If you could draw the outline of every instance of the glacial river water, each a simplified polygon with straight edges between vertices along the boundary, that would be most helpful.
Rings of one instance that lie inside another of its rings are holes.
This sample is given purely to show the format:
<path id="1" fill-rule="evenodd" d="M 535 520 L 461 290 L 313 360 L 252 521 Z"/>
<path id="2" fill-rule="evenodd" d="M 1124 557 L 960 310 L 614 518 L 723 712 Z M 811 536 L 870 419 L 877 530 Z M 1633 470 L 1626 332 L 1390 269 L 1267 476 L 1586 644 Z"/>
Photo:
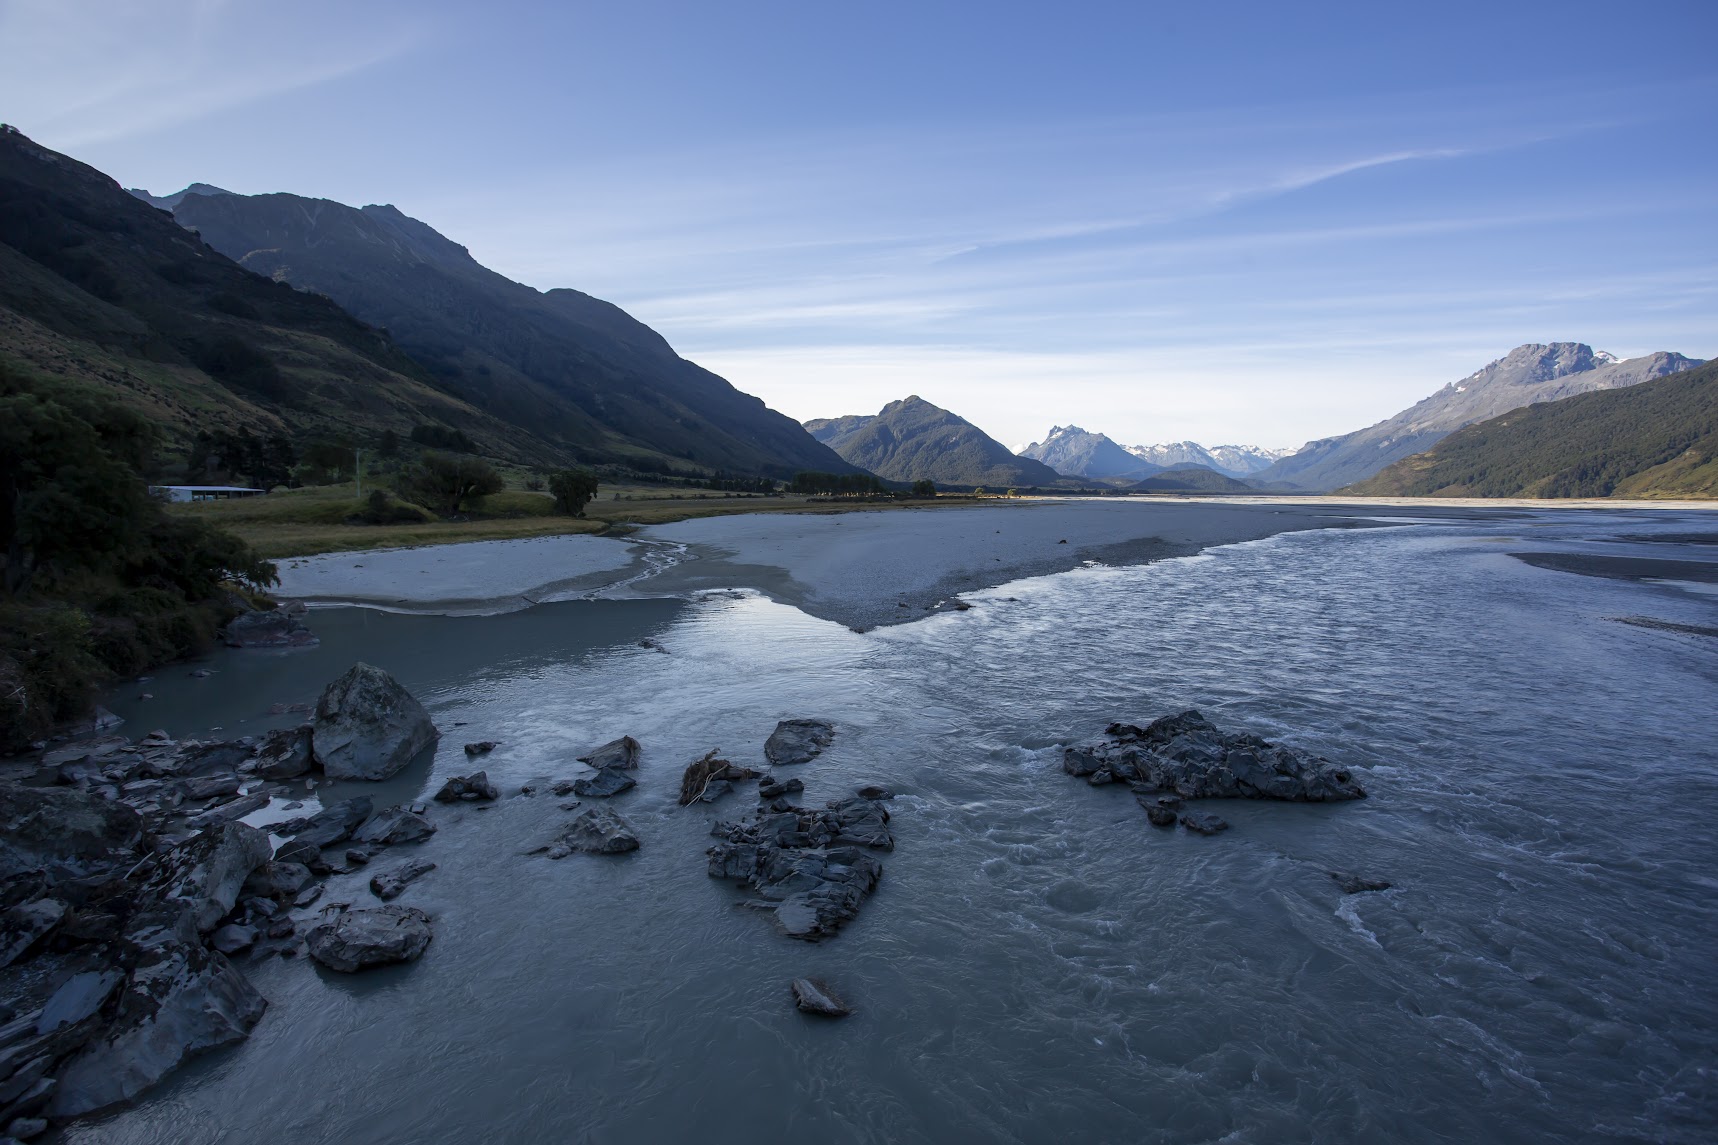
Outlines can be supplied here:
<path id="1" fill-rule="evenodd" d="M 309 652 L 218 654 L 202 680 L 177 667 L 115 702 L 132 731 L 239 734 L 294 719 L 263 717 L 269 703 L 304 702 L 358 657 L 390 669 L 423 700 L 446 733 L 437 756 L 372 792 L 381 803 L 428 796 L 444 775 L 467 771 L 463 741 L 501 740 L 484 764 L 506 794 L 491 810 L 435 807 L 441 831 L 415 853 L 440 865 L 399 900 L 435 915 L 436 939 L 419 963 L 347 977 L 283 958 L 241 963 L 272 1005 L 248 1042 L 198 1060 L 131 1110 L 67 1131 L 78 1145 L 174 1143 L 675 1142 L 1711 1142 L 1718 1123 L 1718 638 L 1618 624 L 1623 615 L 1718 626 L 1713 587 L 1599 579 L 1524 565 L 1511 550 L 1677 553 L 1590 537 L 1707 527 L 1702 518 L 1563 512 L 1500 521 L 1295 533 L 1142 567 L 1087 567 L 972 594 L 973 609 L 861 634 L 750 593 L 555 604 L 498 617 L 425 617 L 336 608 L 312 615 L 324 643 Z M 812 805 L 871 781 L 891 786 L 897 847 L 856 923 L 816 947 L 787 940 L 703 869 L 709 821 L 746 811 L 748 795 L 699 810 L 674 806 L 679 771 L 709 748 L 754 764 L 776 719 L 820 715 L 839 725 L 833 748 L 799 770 Z M 1059 771 L 1059 745 L 1096 738 L 1111 719 L 1144 720 L 1193 705 L 1228 730 L 1252 730 L 1353 767 L 1372 794 L 1356 804 L 1215 804 L 1232 829 L 1212 838 L 1150 827 L 1124 787 L 1092 788 Z M 531 779 L 582 773 L 571 757 L 624 732 L 645 745 L 639 788 L 611 801 L 644 838 L 634 856 L 529 857 L 569 817 L 555 797 L 515 795 Z M 811 1020 L 791 1007 L 789 979 L 823 976 L 859 1008 L 842 1022 Z M 1327 870 L 1390 879 L 1394 890 L 1343 897 Z M 328 901 L 368 899 L 355 876 L 331 883 Z"/>

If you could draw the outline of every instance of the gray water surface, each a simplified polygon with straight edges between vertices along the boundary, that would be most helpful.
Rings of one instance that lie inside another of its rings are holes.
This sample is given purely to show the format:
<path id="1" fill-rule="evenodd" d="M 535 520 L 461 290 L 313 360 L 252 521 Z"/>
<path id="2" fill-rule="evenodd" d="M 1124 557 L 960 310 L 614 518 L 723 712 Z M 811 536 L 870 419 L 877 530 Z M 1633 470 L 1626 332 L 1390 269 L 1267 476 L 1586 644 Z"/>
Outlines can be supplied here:
<path id="1" fill-rule="evenodd" d="M 1619 545 L 1593 536 L 1692 528 L 1669 516 L 1564 512 L 1522 520 L 1290 534 L 1137 568 L 1093 567 L 975 593 L 973 610 L 861 635 L 756 595 L 565 603 L 487 619 L 316 612 L 320 649 L 214 656 L 206 680 L 170 668 L 124 706 L 130 730 L 237 733 L 297 718 L 265 716 L 269 703 L 304 701 L 358 657 L 390 669 L 422 698 L 446 733 L 437 756 L 389 785 L 389 799 L 428 795 L 445 775 L 468 771 L 462 741 L 501 740 L 484 764 L 508 796 L 491 810 L 436 807 L 442 830 L 416 853 L 440 865 L 399 900 L 436 916 L 436 939 L 418 964 L 342 977 L 290 959 L 240 963 L 272 1004 L 249 1041 L 187 1067 L 134 1109 L 68 1130 L 69 1142 L 983 1142 L 1712 1141 L 1718 1122 L 1718 745 L 1718 640 L 1615 623 L 1620 615 L 1718 624 L 1718 599 L 1691 586 L 1606 580 L 1528 566 L 1508 553 Z M 832 750 L 799 770 L 812 806 L 870 781 L 892 786 L 897 847 L 857 921 L 823 945 L 793 943 L 703 872 L 710 820 L 746 811 L 746 796 L 697 811 L 673 805 L 680 769 L 710 747 L 754 765 L 776 719 L 820 715 L 839 724 Z M 1151 828 L 1124 788 L 1092 788 L 1060 773 L 1058 746 L 1185 707 L 1354 767 L 1372 798 L 1347 805 L 1216 804 L 1233 828 L 1213 838 Z M 570 817 L 554 798 L 513 795 L 534 778 L 582 773 L 572 757 L 623 732 L 644 742 L 639 788 L 612 801 L 645 840 L 634 856 L 553 861 L 524 854 Z M 811 1021 L 790 1006 L 789 978 L 825 976 L 860 1008 L 840 1023 Z M 1344 898 L 1325 873 L 1334 868 L 1388 879 L 1395 890 Z M 330 885 L 328 900 L 369 898 L 356 876 Z"/>

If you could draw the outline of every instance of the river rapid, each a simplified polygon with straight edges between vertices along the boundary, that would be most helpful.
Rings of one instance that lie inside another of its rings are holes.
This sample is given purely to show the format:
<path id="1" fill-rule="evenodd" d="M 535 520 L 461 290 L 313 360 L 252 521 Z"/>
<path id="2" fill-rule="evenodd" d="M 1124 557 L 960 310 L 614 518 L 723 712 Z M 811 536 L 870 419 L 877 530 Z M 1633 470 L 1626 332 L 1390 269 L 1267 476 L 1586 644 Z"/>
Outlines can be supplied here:
<path id="1" fill-rule="evenodd" d="M 1712 585 L 1609 580 L 1527 565 L 1512 550 L 1713 555 L 1712 548 L 1604 539 L 1711 527 L 1701 515 L 1567 512 L 1292 533 L 1131 568 L 1096 565 L 967 594 L 972 608 L 860 634 L 750 592 L 701 592 L 688 599 L 573 600 L 494 617 L 398 615 L 342 607 L 313 612 L 320 648 L 213 655 L 204 679 L 179 666 L 113 697 L 129 732 L 241 735 L 303 717 L 265 715 L 270 704 L 308 702 L 356 658 L 388 668 L 427 705 L 444 734 L 438 753 L 384 784 L 322 788 L 328 798 L 422 799 L 466 765 L 462 742 L 499 740 L 483 765 L 505 794 L 492 808 L 434 805 L 440 832 L 413 852 L 439 865 L 398 900 L 435 916 L 436 938 L 419 963 L 344 977 L 292 958 L 239 962 L 272 1005 L 248 1042 L 197 1060 L 129 1110 L 66 1130 L 71 1143 L 736 1142 L 1710 1142 L 1718 1130 L 1718 638 L 1619 623 L 1620 616 L 1718 626 Z M 873 782 L 898 791 L 882 886 L 841 934 L 815 947 L 788 940 L 703 869 L 710 822 L 750 808 L 745 791 L 706 809 L 674 805 L 680 770 L 710 748 L 755 767 L 776 720 L 805 715 L 837 723 L 834 746 L 796 773 L 811 807 Z M 1094 788 L 1061 773 L 1059 746 L 1096 739 L 1110 720 L 1142 721 L 1187 707 L 1353 768 L 1371 798 L 1339 805 L 1206 803 L 1232 826 L 1214 838 L 1151 827 L 1124 786 Z M 553 796 L 516 794 L 534 779 L 582 774 L 572 757 L 625 732 L 645 745 L 638 788 L 610 801 L 644 840 L 633 856 L 529 856 L 571 816 Z M 839 1023 L 795 1012 L 788 980 L 822 976 L 858 1007 Z M 1384 893 L 1341 895 L 1331 869 L 1391 880 Z M 370 899 L 357 874 L 332 879 L 325 902 Z"/>

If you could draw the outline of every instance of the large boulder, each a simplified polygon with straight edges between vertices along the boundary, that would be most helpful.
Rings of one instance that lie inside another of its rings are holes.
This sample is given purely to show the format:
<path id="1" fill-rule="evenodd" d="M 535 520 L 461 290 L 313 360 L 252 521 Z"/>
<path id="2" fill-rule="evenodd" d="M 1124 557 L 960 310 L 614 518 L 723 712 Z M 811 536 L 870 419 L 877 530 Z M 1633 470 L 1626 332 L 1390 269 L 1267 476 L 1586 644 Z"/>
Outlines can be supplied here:
<path id="1" fill-rule="evenodd" d="M 265 1009 L 266 1001 L 220 953 L 206 948 L 199 937 L 193 912 L 165 909 L 137 918 L 123 945 L 130 968 L 110 1024 L 63 1065 L 47 1111 L 54 1118 L 83 1116 L 135 1099 L 190 1056 L 246 1037 Z"/>
<path id="2" fill-rule="evenodd" d="M 832 741 L 835 727 L 827 721 L 810 719 L 781 720 L 766 742 L 765 755 L 772 766 L 799 764 L 807 762 L 821 753 Z"/>
<path id="3" fill-rule="evenodd" d="M 607 768 L 616 768 L 624 770 L 636 769 L 641 747 L 636 739 L 628 735 L 603 745 L 582 756 L 577 757 L 578 761 L 599 770 Z"/>
<path id="4" fill-rule="evenodd" d="M 306 937 L 309 954 L 319 962 L 333 970 L 349 973 L 374 966 L 413 961 L 422 955 L 433 937 L 429 915 L 415 908 L 388 905 L 374 908 L 343 911 L 312 929 Z"/>
<path id="5" fill-rule="evenodd" d="M 492 801 L 499 798 L 500 792 L 489 780 L 485 771 L 480 771 L 468 776 L 455 776 L 449 777 L 433 798 L 439 802 L 478 801 Z"/>
<path id="6" fill-rule="evenodd" d="M 439 734 L 424 708 L 384 670 L 359 662 L 325 689 L 317 705 L 312 738 L 313 756 L 328 777 L 373 780 L 385 779 L 401 770 L 420 752 L 437 741 Z"/>
<path id="7" fill-rule="evenodd" d="M 0 882 L 38 868 L 55 877 L 80 877 L 103 872 L 122 862 L 128 867 L 137 861 L 144 830 L 143 818 L 127 806 L 68 787 L 39 788 L 0 782 Z"/>
<path id="8" fill-rule="evenodd" d="M 575 852 L 602 854 L 618 854 L 638 850 L 639 838 L 629 823 L 618 815 L 604 808 L 592 808 L 584 811 L 574 819 L 548 850 L 548 857 L 558 859 Z"/>

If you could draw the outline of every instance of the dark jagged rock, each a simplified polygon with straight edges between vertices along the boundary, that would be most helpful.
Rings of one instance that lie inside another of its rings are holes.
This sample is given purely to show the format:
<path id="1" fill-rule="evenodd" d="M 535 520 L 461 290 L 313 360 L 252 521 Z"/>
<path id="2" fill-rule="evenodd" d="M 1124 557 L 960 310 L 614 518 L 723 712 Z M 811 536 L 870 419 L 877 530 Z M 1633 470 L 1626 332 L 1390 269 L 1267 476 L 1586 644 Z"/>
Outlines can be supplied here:
<path id="1" fill-rule="evenodd" d="M 616 768 L 624 770 L 631 770 L 637 768 L 640 751 L 640 746 L 637 740 L 628 735 L 603 745 L 585 755 L 577 757 L 578 761 L 599 770 L 607 768 Z"/>
<path id="2" fill-rule="evenodd" d="M 1383 891 L 1391 888 L 1393 884 L 1384 880 L 1374 879 L 1338 871 L 1326 872 L 1337 884 L 1342 894 L 1352 894 Z"/>
<path id="3" fill-rule="evenodd" d="M 414 961 L 423 954 L 433 937 L 430 916 L 415 908 L 388 905 L 379 907 L 343 911 L 313 928 L 306 937 L 307 950 L 314 959 L 333 970 L 352 973 L 368 967 Z"/>
<path id="4" fill-rule="evenodd" d="M 265 792 L 260 791 L 238 797 L 210 808 L 190 818 L 187 825 L 195 830 L 201 830 L 223 824 L 232 823 L 268 806 L 271 797 Z"/>
<path id="5" fill-rule="evenodd" d="M 759 897 L 754 906 L 773 911 L 777 926 L 787 936 L 812 941 L 830 936 L 855 916 L 865 897 L 874 889 L 882 873 L 882 864 L 862 848 L 892 849 L 887 812 L 879 803 L 856 798 L 832 802 L 824 812 L 792 807 L 781 812 L 760 810 L 744 822 L 715 824 L 711 833 L 722 841 L 707 850 L 709 876 L 742 882 Z"/>
<path id="6" fill-rule="evenodd" d="M 319 639 L 303 622 L 303 607 L 285 606 L 271 610 L 245 611 L 228 623 L 222 634 L 224 643 L 231 647 L 304 647 L 319 644 Z"/>
<path id="7" fill-rule="evenodd" d="M 143 819 L 130 807 L 69 788 L 40 788 L 0 782 L 0 881 L 40 868 L 53 876 L 82 877 L 100 872 L 122 862 L 128 866 L 136 861 L 144 829 Z"/>
<path id="8" fill-rule="evenodd" d="M 489 780 L 485 771 L 481 771 L 468 776 L 454 776 L 449 778 L 435 795 L 434 799 L 441 802 L 472 801 L 491 801 L 499 798 L 499 792 Z"/>
<path id="9" fill-rule="evenodd" d="M 1187 829 L 1196 833 L 1207 835 L 1213 835 L 1228 829 L 1229 824 L 1221 818 L 1211 813 L 1189 811 L 1180 814 L 1180 823 Z"/>
<path id="10" fill-rule="evenodd" d="M 281 845 L 275 852 L 273 858 L 275 863 L 288 866 L 304 866 L 314 875 L 325 876 L 332 873 L 332 866 L 323 857 L 321 847 L 311 841 L 293 840 Z"/>
<path id="11" fill-rule="evenodd" d="M 180 781 L 176 786 L 183 799 L 194 802 L 238 795 L 243 782 L 235 772 L 193 777 Z"/>
<path id="12" fill-rule="evenodd" d="M 469 757 L 473 757 L 486 754 L 492 751 L 499 745 L 494 741 L 480 741 L 465 744 L 463 748 L 465 754 Z"/>
<path id="13" fill-rule="evenodd" d="M 413 812 L 401 806 L 393 806 L 380 812 L 365 822 L 355 833 L 353 837 L 357 842 L 391 845 L 422 841 L 436 831 L 436 826 L 427 816 Z"/>
<path id="14" fill-rule="evenodd" d="M 421 751 L 436 742 L 439 734 L 423 707 L 385 671 L 359 662 L 326 688 L 317 705 L 312 742 L 314 757 L 328 777 L 376 780 L 387 778 L 402 769 Z"/>
<path id="15" fill-rule="evenodd" d="M 232 910 L 252 873 L 270 858 L 271 847 L 266 833 L 246 824 L 233 822 L 211 827 L 165 854 L 146 886 L 164 904 L 182 903 L 190 908 L 197 930 L 207 934 Z"/>
<path id="16" fill-rule="evenodd" d="M 360 796 L 329 805 L 309 819 L 307 826 L 294 832 L 294 842 L 310 844 L 319 848 L 331 846 L 350 839 L 363 823 L 371 817 L 374 802 L 367 796 Z"/>
<path id="17" fill-rule="evenodd" d="M 560 859 L 574 852 L 601 854 L 619 854 L 638 850 L 639 838 L 628 822 L 607 808 L 590 808 L 580 813 L 547 850 L 548 858 Z"/>
<path id="18" fill-rule="evenodd" d="M 843 1017 L 852 1013 L 852 1008 L 821 979 L 797 978 L 791 982 L 791 990 L 796 1006 L 801 1011 L 827 1017 Z"/>
<path id="19" fill-rule="evenodd" d="M 698 801 L 713 802 L 730 791 L 732 783 L 755 778 L 759 773 L 752 769 L 738 766 L 717 757 L 717 751 L 713 750 L 705 756 L 689 765 L 683 774 L 679 802 L 682 807 Z"/>
<path id="20" fill-rule="evenodd" d="M 241 924 L 227 924 L 216 929 L 210 937 L 210 944 L 224 955 L 231 956 L 249 948 L 255 944 L 259 936 L 255 927 Z"/>
<path id="21" fill-rule="evenodd" d="M 193 911 L 163 909 L 135 918 L 123 944 L 130 969 L 109 1025 L 62 1066 L 47 1110 L 50 1117 L 77 1117 L 132 1100 L 193 1054 L 244 1038 L 260 1018 L 267 1002 L 219 953 L 204 947 L 198 935 Z"/>
<path id="22" fill-rule="evenodd" d="M 54 899 L 46 898 L 14 906 L 0 914 L 0 969 L 9 966 L 65 918 L 67 911 L 65 904 Z"/>
<path id="23" fill-rule="evenodd" d="M 1160 827 L 1174 827 L 1178 820 L 1178 813 L 1174 809 L 1161 806 L 1149 806 L 1145 808 L 1148 820 L 1152 825 Z"/>
<path id="24" fill-rule="evenodd" d="M 1145 727 L 1117 723 L 1107 728 L 1108 740 L 1095 745 L 1066 748 L 1062 767 L 1068 774 L 1098 783 L 1124 779 L 1138 792 L 1169 792 L 1184 798 L 1242 798 L 1316 802 L 1362 798 L 1366 794 L 1350 772 L 1323 759 L 1276 746 L 1255 735 L 1223 733 L 1197 712 L 1190 710 L 1154 721 Z"/>
<path id="25" fill-rule="evenodd" d="M 293 898 L 309 884 L 314 876 L 305 864 L 275 859 L 261 864 L 252 872 L 242 888 L 246 895 L 272 900 Z"/>
<path id="26" fill-rule="evenodd" d="M 891 800 L 895 798 L 895 793 L 889 789 L 878 785 L 866 785 L 856 789 L 856 794 L 861 798 L 878 801 Z"/>
<path id="27" fill-rule="evenodd" d="M 827 721 L 810 719 L 781 720 L 766 742 L 764 755 L 772 766 L 802 764 L 816 757 L 833 741 L 834 726 Z"/>
<path id="28" fill-rule="evenodd" d="M 775 800 L 791 794 L 804 792 L 804 782 L 797 778 L 781 780 L 773 776 L 765 776 L 759 783 L 759 797 L 765 800 Z"/>
<path id="29" fill-rule="evenodd" d="M 256 774 L 263 779 L 280 780 L 296 778 L 309 772 L 312 765 L 312 725 L 306 724 L 292 729 L 277 729 L 269 732 L 256 756 Z"/>
<path id="30" fill-rule="evenodd" d="M 384 901 L 392 900 L 404 892 L 409 884 L 436 869 L 436 863 L 414 859 L 373 877 L 370 882 L 370 889 L 376 896 Z"/>
<path id="31" fill-rule="evenodd" d="M 635 780 L 616 767 L 601 768 L 594 776 L 577 779 L 573 784 L 572 789 L 573 793 L 582 797 L 609 797 L 627 791 L 637 785 Z"/>

